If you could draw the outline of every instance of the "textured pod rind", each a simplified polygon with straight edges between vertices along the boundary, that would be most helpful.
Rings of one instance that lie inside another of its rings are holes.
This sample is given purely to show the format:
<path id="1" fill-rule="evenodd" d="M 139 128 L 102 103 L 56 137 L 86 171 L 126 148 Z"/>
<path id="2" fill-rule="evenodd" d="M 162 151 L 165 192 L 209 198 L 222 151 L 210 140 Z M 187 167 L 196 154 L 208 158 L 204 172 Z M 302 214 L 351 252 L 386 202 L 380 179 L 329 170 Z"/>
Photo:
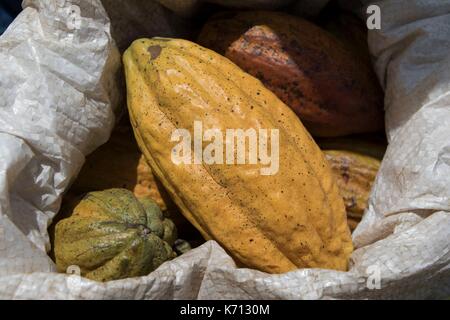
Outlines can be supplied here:
<path id="1" fill-rule="evenodd" d="M 240 264 L 271 273 L 280 273 L 304 267 L 317 267 L 346 270 L 348 266 L 348 259 L 353 249 L 349 230 L 347 225 L 344 205 L 333 176 L 324 156 L 294 113 L 258 80 L 245 72 L 223 56 L 186 40 L 153 38 L 136 40 L 125 53 L 123 58 L 126 76 L 128 107 L 137 142 L 153 171 L 165 187 L 186 218 L 198 229 L 206 239 L 214 239 L 228 251 Z M 224 165 L 220 164 L 175 164 L 171 158 L 172 150 L 176 143 L 171 142 L 172 133 L 177 129 L 185 129 L 193 136 L 193 121 L 201 121 L 204 130 L 215 129 L 224 132 L 229 128 L 246 130 L 252 128 L 279 129 L 279 171 L 272 175 L 260 175 L 261 164 Z"/>
<path id="2" fill-rule="evenodd" d="M 154 202 L 142 204 L 137 200 L 131 191 L 124 189 L 110 189 L 106 190 L 88 193 L 74 208 L 69 217 L 58 222 L 55 228 L 54 253 L 58 271 L 65 272 L 69 266 L 79 266 L 82 276 L 97 281 L 106 281 L 146 275 L 157 268 L 162 263 L 176 256 L 171 247 L 176 237 L 176 230 L 171 222 L 163 217 L 160 210 Z M 165 225 L 171 225 L 170 229 L 164 228 Z M 165 234 L 169 229 L 172 234 Z"/>
<path id="3" fill-rule="evenodd" d="M 198 43 L 224 55 L 246 71 L 259 79 L 284 102 L 293 109 L 313 136 L 327 137 L 378 131 L 383 129 L 383 93 L 370 64 L 365 58 L 360 58 L 357 52 L 326 31 L 303 19 L 279 12 L 253 11 L 251 12 L 223 13 L 215 16 L 204 26 L 198 38 Z"/>
<path id="4" fill-rule="evenodd" d="M 338 186 L 345 203 L 350 229 L 354 230 L 361 219 L 364 212 L 367 209 L 370 193 L 378 171 L 381 164 L 380 160 L 364 155 L 349 151 L 337 150 L 325 150 L 324 152 L 336 177 Z"/>

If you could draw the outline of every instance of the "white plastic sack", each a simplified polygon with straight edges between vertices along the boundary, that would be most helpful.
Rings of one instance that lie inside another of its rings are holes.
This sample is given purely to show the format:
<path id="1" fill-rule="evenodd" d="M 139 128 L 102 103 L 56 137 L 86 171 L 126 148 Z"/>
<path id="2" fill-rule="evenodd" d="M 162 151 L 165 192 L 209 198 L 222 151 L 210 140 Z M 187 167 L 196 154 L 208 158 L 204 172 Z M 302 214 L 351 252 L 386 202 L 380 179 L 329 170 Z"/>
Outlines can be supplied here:
<path id="1" fill-rule="evenodd" d="M 45 255 L 50 246 L 46 229 L 59 209 L 61 194 L 77 174 L 87 154 L 106 141 L 114 123 L 113 111 L 118 104 L 117 72 L 121 69 L 118 53 L 111 38 L 109 19 L 99 0 L 74 0 L 48 1 L 28 0 L 23 3 L 26 8 L 0 39 L 0 298 L 92 299 L 114 298 L 131 299 L 181 298 L 190 299 L 254 298 L 266 299 L 389 298 L 438 298 L 450 296 L 450 106 L 450 0 L 412 0 L 378 1 L 382 14 L 382 29 L 370 32 L 370 47 L 375 59 L 376 70 L 386 90 L 386 121 L 390 144 L 371 197 L 370 208 L 353 236 L 357 250 L 353 253 L 351 270 L 347 272 L 313 269 L 303 269 L 280 275 L 271 275 L 248 269 L 237 269 L 233 261 L 215 242 L 211 241 L 163 265 L 146 277 L 99 283 L 76 276 L 56 273 L 54 263 Z"/>

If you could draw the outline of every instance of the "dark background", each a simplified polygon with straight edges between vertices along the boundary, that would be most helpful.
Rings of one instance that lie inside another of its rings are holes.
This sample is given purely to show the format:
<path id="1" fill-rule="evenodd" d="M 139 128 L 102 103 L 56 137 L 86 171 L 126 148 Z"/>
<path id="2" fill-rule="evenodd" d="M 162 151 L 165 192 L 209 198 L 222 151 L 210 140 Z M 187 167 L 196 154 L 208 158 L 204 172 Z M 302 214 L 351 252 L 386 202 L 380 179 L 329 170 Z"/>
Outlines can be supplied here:
<path id="1" fill-rule="evenodd" d="M 0 0 L 0 35 L 5 31 L 8 26 L 14 19 L 19 13 L 22 10 L 21 5 L 22 0 Z"/>

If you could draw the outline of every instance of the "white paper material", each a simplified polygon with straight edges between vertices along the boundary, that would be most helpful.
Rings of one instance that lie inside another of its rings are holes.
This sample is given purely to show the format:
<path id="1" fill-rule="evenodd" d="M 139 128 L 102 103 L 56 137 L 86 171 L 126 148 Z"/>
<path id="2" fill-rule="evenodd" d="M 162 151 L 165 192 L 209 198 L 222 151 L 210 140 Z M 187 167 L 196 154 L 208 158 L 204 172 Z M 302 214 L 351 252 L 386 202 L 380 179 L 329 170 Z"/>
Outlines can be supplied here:
<path id="1" fill-rule="evenodd" d="M 0 299 L 224 299 L 302 299 L 449 298 L 450 292 L 450 103 L 450 1 L 389 0 L 377 2 L 382 11 L 382 29 L 370 31 L 369 42 L 377 72 L 386 90 L 386 122 L 390 144 L 371 197 L 370 208 L 354 234 L 356 249 L 351 258 L 351 267 L 348 272 L 314 269 L 301 269 L 281 275 L 272 275 L 249 269 L 237 269 L 233 261 L 217 243 L 211 241 L 163 265 L 148 276 L 103 283 L 99 283 L 73 275 L 55 273 L 55 265 L 46 255 L 49 244 L 46 228 L 58 210 L 61 194 L 77 174 L 87 154 L 106 141 L 114 122 L 113 109 L 118 98 L 115 78 L 120 62 L 110 34 L 109 21 L 99 1 L 87 0 L 54 1 L 59 5 L 54 9 L 47 1 L 25 0 L 26 8 L 0 40 Z M 76 14 L 67 26 L 67 16 L 78 9 L 83 21 L 80 25 Z"/>
<path id="2" fill-rule="evenodd" d="M 54 265 L 46 255 L 45 250 L 50 248 L 46 229 L 59 208 L 61 195 L 81 168 L 85 156 L 107 140 L 114 123 L 113 105 L 117 106 L 118 92 L 114 76 L 120 68 L 120 56 L 109 35 L 109 23 L 106 14 L 101 6 L 90 1 L 24 1 L 26 8 L 0 38 L 0 238 L 0 277 L 20 272 L 48 271 L 54 269 Z"/>

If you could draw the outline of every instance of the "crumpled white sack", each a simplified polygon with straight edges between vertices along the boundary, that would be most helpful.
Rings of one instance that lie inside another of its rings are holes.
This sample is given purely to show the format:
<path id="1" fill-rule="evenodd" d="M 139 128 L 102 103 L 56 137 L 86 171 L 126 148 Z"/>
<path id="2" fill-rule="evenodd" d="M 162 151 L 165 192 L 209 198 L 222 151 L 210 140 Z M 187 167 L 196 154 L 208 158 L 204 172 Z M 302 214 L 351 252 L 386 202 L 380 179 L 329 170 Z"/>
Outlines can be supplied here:
<path id="1" fill-rule="evenodd" d="M 381 31 L 373 31 L 369 33 L 369 43 L 372 54 L 377 58 L 375 65 L 378 75 L 386 89 L 386 128 L 389 141 L 389 146 L 373 189 L 369 209 L 359 227 L 354 234 L 354 241 L 357 246 L 363 246 L 399 229 L 404 223 L 403 219 L 410 221 L 411 212 L 415 212 L 415 220 L 420 221 L 439 211 L 450 212 L 450 113 L 450 0 L 410 1 L 401 1 L 385 1 L 381 3 L 383 21 Z M 447 226 L 447 245 L 443 250 L 449 254 L 450 246 L 450 213 L 446 214 L 441 222 Z M 446 286 L 450 287 L 450 274 Z"/>
<path id="2" fill-rule="evenodd" d="M 120 67 L 120 56 L 109 35 L 109 21 L 101 6 L 90 5 L 91 1 L 81 1 L 81 8 L 83 16 L 73 21 L 67 18 L 75 8 L 70 5 L 79 1 L 66 1 L 60 6 L 56 5 L 62 1 L 24 1 L 25 9 L 0 39 L 0 238 L 0 276 L 23 272 L 45 271 L 54 270 L 53 264 L 44 252 L 50 248 L 46 229 L 59 208 L 61 195 L 81 167 L 85 156 L 107 140 L 114 123 L 113 102 L 117 105 L 118 100 L 115 76 Z"/>
<path id="3" fill-rule="evenodd" d="M 370 47 L 375 59 L 376 70 L 386 89 L 387 128 L 390 144 L 371 198 L 370 209 L 355 232 L 354 241 L 358 249 L 352 254 L 352 265 L 349 272 L 314 269 L 301 269 L 281 275 L 272 275 L 249 269 L 237 269 L 232 259 L 213 240 L 167 263 L 146 277 L 99 283 L 73 275 L 53 273 L 54 266 L 43 250 L 48 244 L 46 228 L 50 218 L 57 212 L 61 193 L 78 171 L 86 154 L 106 140 L 113 123 L 111 92 L 104 80 L 114 81 L 113 74 L 119 64 L 109 36 L 109 24 L 100 2 L 85 0 L 63 0 L 63 11 L 76 3 L 91 27 L 73 31 L 64 27 L 66 20 L 54 21 L 59 15 L 37 1 L 26 1 L 32 8 L 26 9 L 0 40 L 0 298 L 96 299 L 111 298 L 136 299 L 189 298 L 210 299 L 235 298 L 254 299 L 417 298 L 450 296 L 450 235 L 448 153 L 450 132 L 449 73 L 450 1 L 388 0 L 378 2 L 382 11 L 382 31 L 370 31 Z M 80 35 L 83 41 L 68 47 L 58 45 L 71 34 Z"/>

